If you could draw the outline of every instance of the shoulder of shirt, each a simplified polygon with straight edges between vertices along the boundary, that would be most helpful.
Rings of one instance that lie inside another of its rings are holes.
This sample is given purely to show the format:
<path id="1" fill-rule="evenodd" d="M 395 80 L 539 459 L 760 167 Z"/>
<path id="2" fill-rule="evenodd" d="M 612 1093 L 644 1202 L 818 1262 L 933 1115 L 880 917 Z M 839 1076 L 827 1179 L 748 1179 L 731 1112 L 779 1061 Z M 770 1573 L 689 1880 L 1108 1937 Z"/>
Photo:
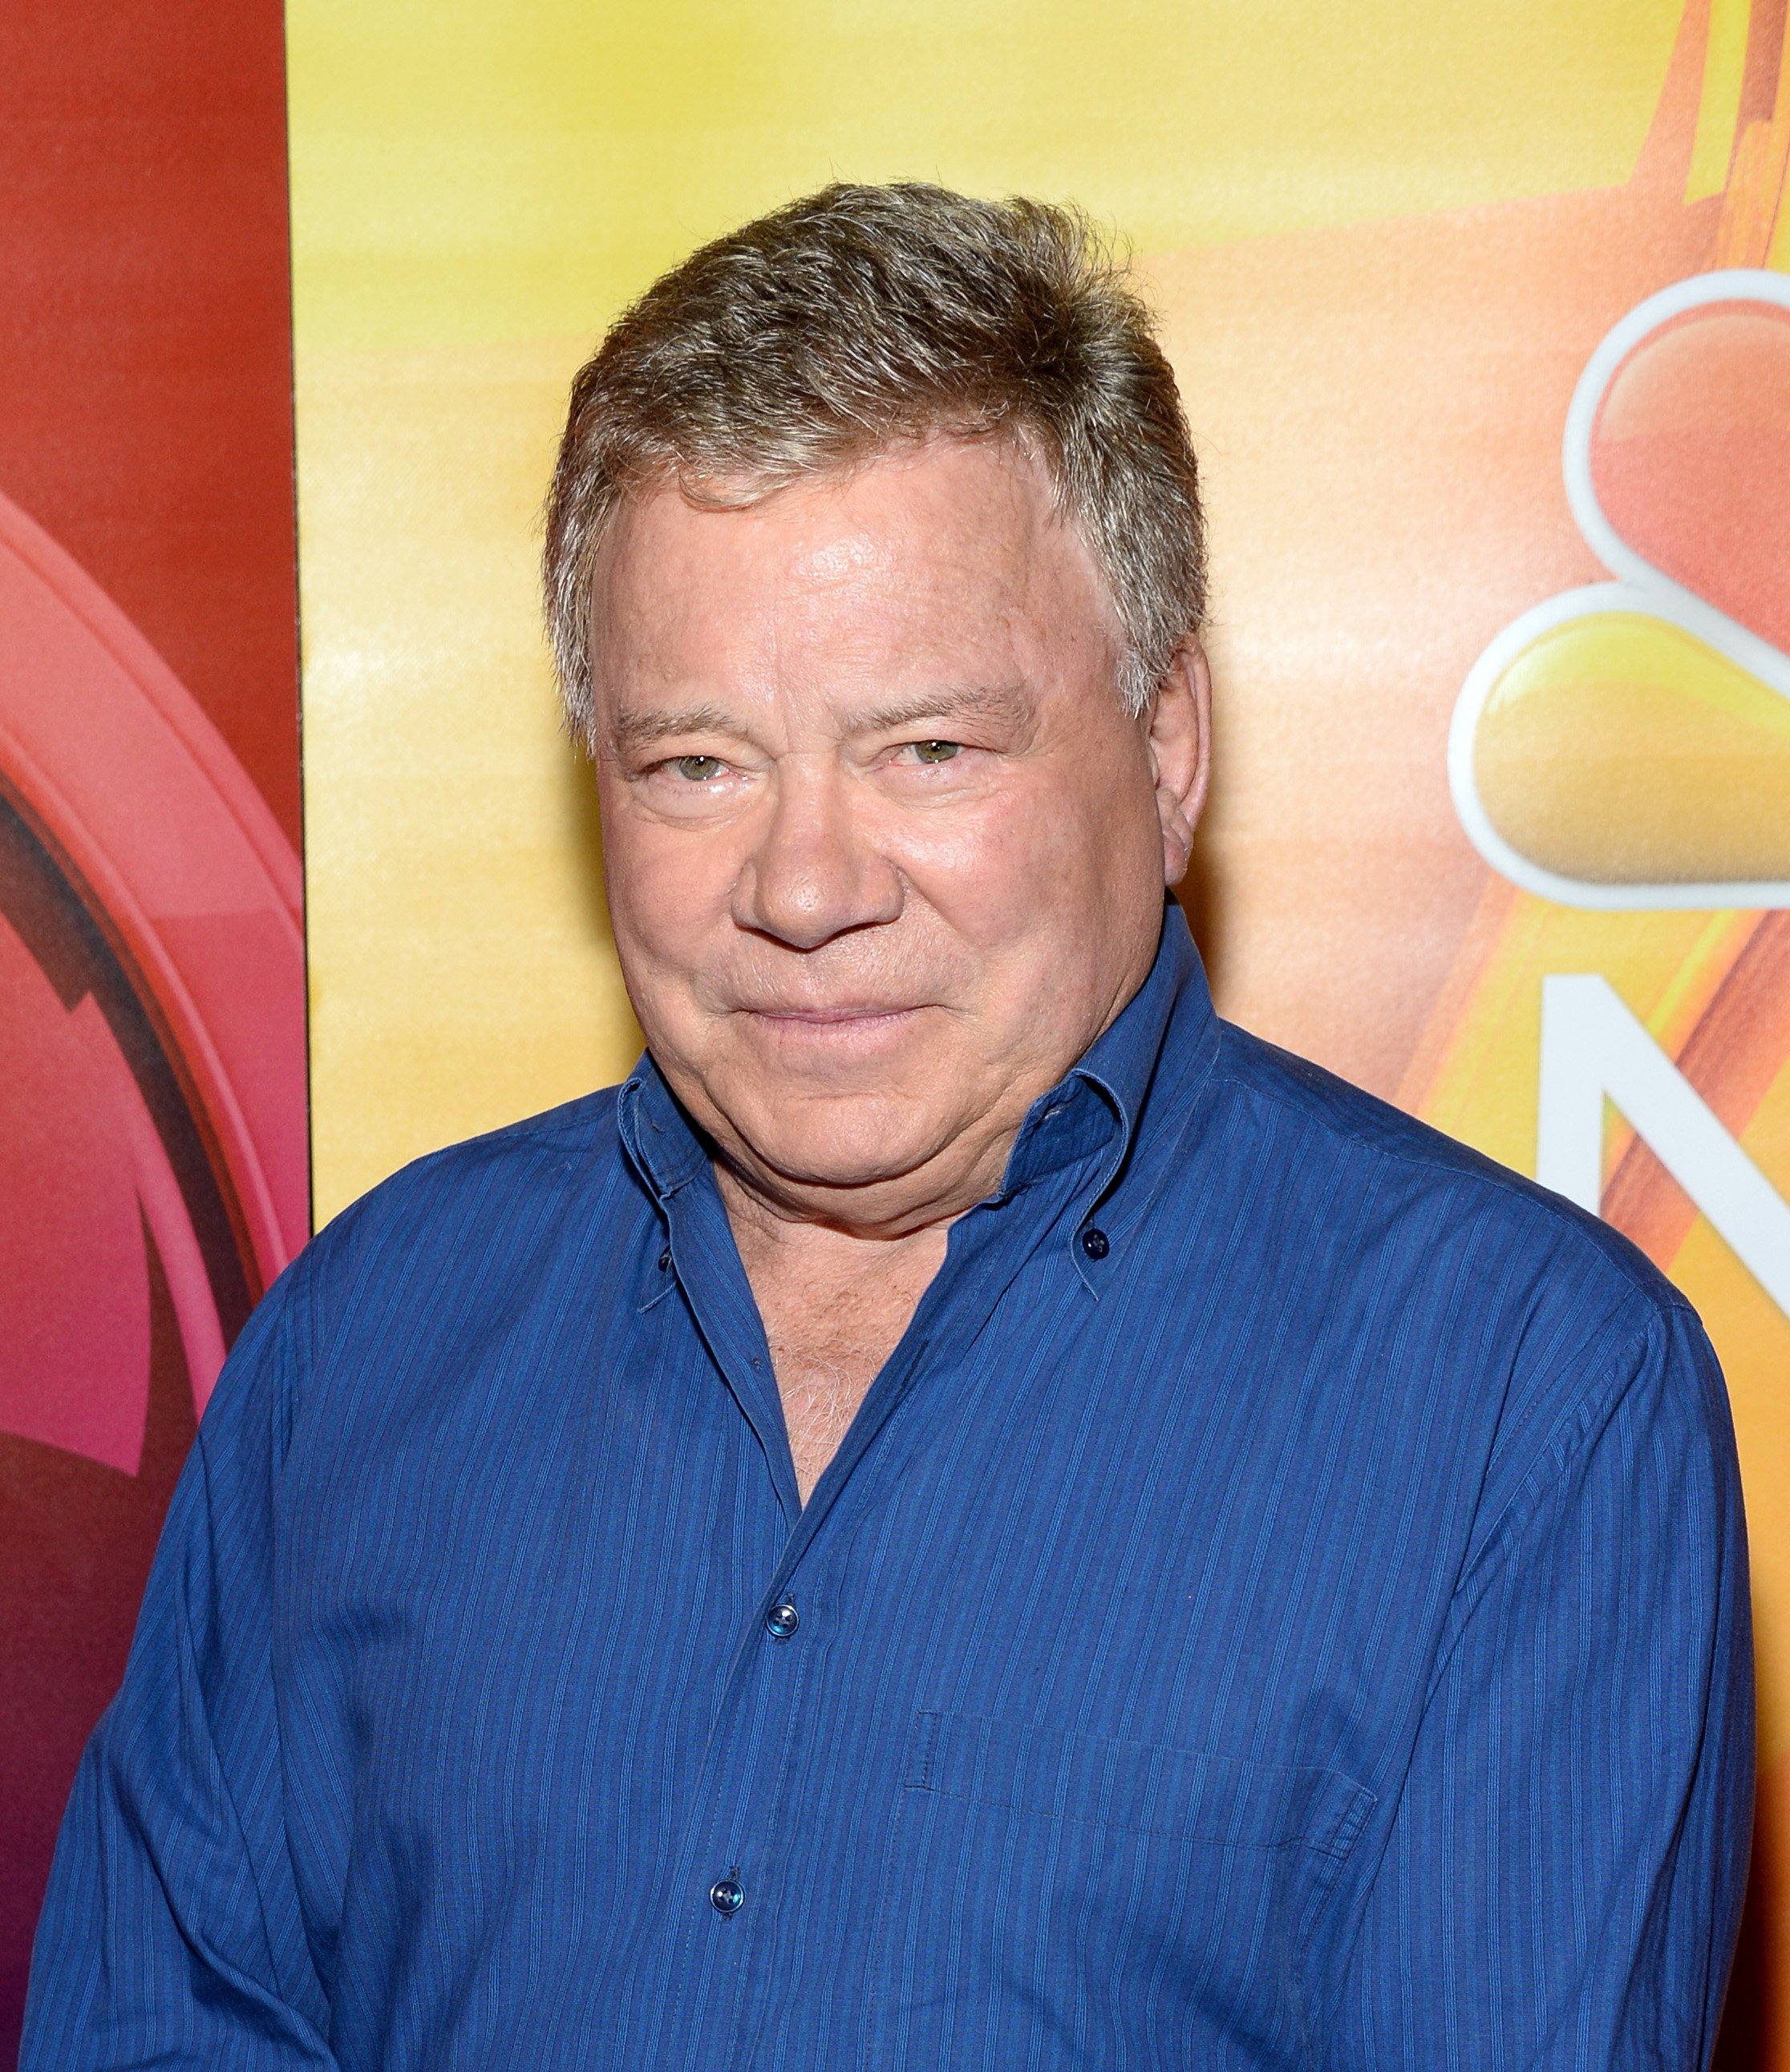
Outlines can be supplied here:
<path id="1" fill-rule="evenodd" d="M 1222 1022 L 1216 1077 L 1245 1096 L 1271 1104 L 1370 1161 L 1385 1160 L 1417 1170 L 1434 1185 L 1503 1219 L 1513 1240 L 1526 1243 L 1586 1274 L 1612 1276 L 1612 1292 L 1640 1297 L 1644 1309 L 1660 1316 L 1672 1310 L 1696 1320 L 1691 1305 L 1638 1248 L 1607 1223 L 1569 1201 L 1339 1076 L 1232 1024 Z"/>
<path id="2" fill-rule="evenodd" d="M 1445 1203 L 1459 1213 L 1425 1219 L 1430 1231 L 1469 1231 L 1482 1261 L 1518 1271 L 1490 1370 L 1472 1355 L 1454 1367 L 1459 1382 L 1479 1393 L 1492 1418 L 1469 1570 L 1483 1581 L 1498 1548 L 1516 1544 L 1528 1519 L 1574 1484 L 1571 1467 L 1625 1404 L 1649 1425 L 1663 1419 L 1673 1446 L 1698 1449 L 1715 1475 L 1733 1478 L 1732 1433 L 1719 1372 L 1693 1308 L 1636 1247 L 1607 1225 L 1569 1202 L 1319 1067 L 1224 1024 L 1214 1077 L 1221 1098 L 1301 1139 L 1297 1159 L 1327 1141 L 1358 1194 L 1382 1178 L 1405 1183 L 1394 1191 Z M 1457 1275 L 1463 1253 L 1446 1241 L 1425 1250 L 1418 1275 Z"/>
<path id="3" fill-rule="evenodd" d="M 480 1198 L 509 1209 L 522 1198 L 541 1201 L 569 1195 L 572 1189 L 624 1174 L 616 1116 L 619 1087 L 608 1087 L 512 1124 L 418 1157 L 331 1217 L 303 1254 L 315 1272 L 335 1252 L 405 1236 L 426 1240 L 434 1226 Z"/>
<path id="4" fill-rule="evenodd" d="M 249 1318 L 224 1368 L 200 1432 L 213 1440 L 244 1416 L 253 1420 L 257 1393 L 271 1390 L 277 1427 L 290 1429 L 292 1382 L 297 1373 L 327 1367 L 346 1323 L 368 1290 L 423 1289 L 468 1265 L 534 1243 L 558 1218 L 605 1216 L 631 1196 L 643 1207 L 645 1198 L 620 1150 L 616 1111 L 619 1087 L 610 1087 L 414 1160 L 339 1211 L 284 1269 Z"/>

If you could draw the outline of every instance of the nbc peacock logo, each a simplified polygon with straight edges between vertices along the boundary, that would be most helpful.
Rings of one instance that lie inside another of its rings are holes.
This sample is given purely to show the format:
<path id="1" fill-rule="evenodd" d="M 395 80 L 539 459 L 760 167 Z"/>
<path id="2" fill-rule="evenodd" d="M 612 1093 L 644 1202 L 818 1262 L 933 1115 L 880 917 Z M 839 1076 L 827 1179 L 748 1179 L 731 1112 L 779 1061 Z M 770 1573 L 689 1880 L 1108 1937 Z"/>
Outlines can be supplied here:
<path id="1" fill-rule="evenodd" d="M 1524 614 L 1491 643 L 1469 673 L 1455 713 L 1448 752 L 1452 795 L 1465 830 L 1492 866 L 1525 889 L 1562 904 L 1607 909 L 1790 907 L 1790 278 L 1741 269 L 1682 280 L 1644 302 L 1612 329 L 1586 364 L 1567 415 L 1563 458 L 1567 497 L 1584 539 L 1617 580 L 1566 592 Z"/>
<path id="2" fill-rule="evenodd" d="M 1492 642 L 1468 673 L 1453 715 L 1448 750 L 1450 787 L 1463 828 L 1489 865 L 1524 890 L 1562 906 L 1611 911 L 1790 908 L 1790 279 L 1773 271 L 1719 270 L 1677 282 L 1640 303 L 1612 329 L 1586 364 L 1567 413 L 1562 455 L 1566 493 L 1579 531 L 1615 580 L 1570 590 L 1527 610 Z M 1790 1207 L 1603 976 L 1557 972 L 1543 980 L 1536 1171 L 1539 1179 L 1595 1212 L 1602 1205 L 1605 1100 L 1615 1105 L 1785 1315 L 1790 1315 Z"/>

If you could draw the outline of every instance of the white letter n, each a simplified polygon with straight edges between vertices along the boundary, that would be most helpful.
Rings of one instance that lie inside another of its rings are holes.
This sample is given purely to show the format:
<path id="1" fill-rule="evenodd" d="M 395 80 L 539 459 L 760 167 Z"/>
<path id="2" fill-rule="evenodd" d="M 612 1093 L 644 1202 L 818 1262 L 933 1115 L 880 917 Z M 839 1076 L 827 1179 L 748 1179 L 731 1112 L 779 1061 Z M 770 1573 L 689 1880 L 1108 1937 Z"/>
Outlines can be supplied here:
<path id="1" fill-rule="evenodd" d="M 1790 1316 L 1790 1207 L 1602 976 L 1574 973 L 1546 976 L 1543 985 L 1537 1176 L 1538 1181 L 1595 1214 L 1601 1210 L 1604 1100 L 1610 1099 L 1781 1310 Z"/>

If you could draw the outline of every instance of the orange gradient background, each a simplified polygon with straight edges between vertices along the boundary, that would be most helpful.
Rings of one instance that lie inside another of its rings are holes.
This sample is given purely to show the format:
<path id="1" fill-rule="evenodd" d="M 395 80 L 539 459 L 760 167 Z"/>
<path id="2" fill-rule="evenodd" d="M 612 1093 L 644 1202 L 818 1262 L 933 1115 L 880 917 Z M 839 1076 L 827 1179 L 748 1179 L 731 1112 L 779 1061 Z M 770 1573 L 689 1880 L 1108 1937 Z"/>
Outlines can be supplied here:
<path id="1" fill-rule="evenodd" d="M 830 177 L 936 176 L 980 192 L 1026 189 L 1079 199 L 1134 239 L 1204 459 L 1213 529 L 1218 776 L 1187 900 L 1224 1012 L 1533 1173 L 1541 980 L 1557 972 L 1603 974 L 1776 1187 L 1790 1194 L 1790 913 L 1585 911 L 1522 893 L 1493 872 L 1463 832 L 1447 784 L 1448 725 L 1463 682 L 1488 642 L 1546 598 L 1609 577 L 1575 525 L 1562 479 L 1562 433 L 1579 375 L 1611 326 L 1656 290 L 1717 267 L 1790 268 L 1785 0 L 1529 1 L 1496 9 L 1397 1 L 1181 6 L 910 8 L 898 19 L 807 4 L 763 25 L 682 0 L 643 23 L 595 25 L 565 0 L 527 0 L 497 25 L 460 6 L 369 23 L 340 0 L 298 0 L 289 9 L 315 1187 L 324 1215 L 416 1153 L 620 1075 L 638 1044 L 608 948 L 587 779 L 558 730 L 533 603 L 534 520 L 570 373 L 615 310 L 701 237 Z M 1702 1309 L 1730 1377 L 1748 1492 L 1759 1643 L 1762 1780 L 1754 1885 L 1719 2062 L 1790 2071 L 1790 1323 L 1613 1112 L 1604 1207 Z M 1696 450 L 1638 454 L 1614 493 L 1632 528 L 1783 523 L 1784 474 L 1755 514 L 1697 497 Z M 1786 450 L 1790 409 L 1769 368 L 1711 411 Z M 1790 627 L 1790 564 L 1756 556 L 1755 627 Z"/>

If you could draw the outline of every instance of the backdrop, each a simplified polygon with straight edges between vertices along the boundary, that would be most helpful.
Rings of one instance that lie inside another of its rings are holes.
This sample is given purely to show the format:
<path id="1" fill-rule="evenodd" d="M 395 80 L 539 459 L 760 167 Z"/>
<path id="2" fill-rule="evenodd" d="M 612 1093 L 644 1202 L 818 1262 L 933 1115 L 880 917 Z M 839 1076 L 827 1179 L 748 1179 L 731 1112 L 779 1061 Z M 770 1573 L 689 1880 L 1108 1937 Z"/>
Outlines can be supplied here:
<path id="1" fill-rule="evenodd" d="M 13 2062 L 30 1944 L 57 1823 L 83 1742 L 117 1682 L 162 1515 L 228 1339 L 307 1229 L 287 228 L 281 14 L 268 0 L 220 9 L 187 0 L 14 0 L 0 10 L 0 2064 Z"/>
<path id="2" fill-rule="evenodd" d="M 1606 1211 L 1678 1281 L 1706 1315 L 1730 1379 L 1750 1495 L 1762 1666 L 1763 1864 L 1729 2035 L 1737 2062 L 1790 2065 L 1776 1996 L 1790 1920 L 1773 1885 L 1790 1826 L 1790 298 L 1784 0 L 797 0 L 771 11 L 668 0 L 648 10 L 293 1 L 290 24 L 316 1191 L 324 1215 L 415 1152 L 623 1075 L 636 1048 L 605 936 L 587 775 L 559 737 L 534 614 L 535 520 L 570 374 L 615 310 L 699 239 L 830 177 L 933 176 L 974 191 L 1075 196 L 1133 240 L 1166 328 L 1210 482 L 1216 582 L 1217 789 L 1188 899 L 1223 1010 Z"/>
<path id="3" fill-rule="evenodd" d="M 1702 1309 L 1730 1375 L 1748 1490 L 1762 1675 L 1760 1840 L 1723 2062 L 1789 2069 L 1790 1893 L 1790 109 L 1784 0 L 1109 1 L 793 0 L 774 13 L 678 0 L 637 10 L 554 0 L 292 0 L 285 18 L 294 329 L 288 334 L 279 10 L 250 0 L 222 17 L 182 0 L 22 0 L 0 27 L 6 393 L 0 399 L 0 2054 L 8 2047 L 52 1827 L 83 1736 L 116 1679 L 154 1525 L 225 1343 L 306 1227 L 289 400 L 295 351 L 312 1171 L 319 1220 L 413 1155 L 622 1075 L 638 1047 L 608 944 L 588 775 L 558 733 L 533 596 L 538 510 L 570 374 L 628 298 L 701 238 L 829 178 L 914 176 L 1079 199 L 1130 239 L 1164 323 L 1207 471 L 1213 527 L 1219 779 L 1187 899 L 1224 1010 L 1589 1203 L 1638 1240 Z"/>

